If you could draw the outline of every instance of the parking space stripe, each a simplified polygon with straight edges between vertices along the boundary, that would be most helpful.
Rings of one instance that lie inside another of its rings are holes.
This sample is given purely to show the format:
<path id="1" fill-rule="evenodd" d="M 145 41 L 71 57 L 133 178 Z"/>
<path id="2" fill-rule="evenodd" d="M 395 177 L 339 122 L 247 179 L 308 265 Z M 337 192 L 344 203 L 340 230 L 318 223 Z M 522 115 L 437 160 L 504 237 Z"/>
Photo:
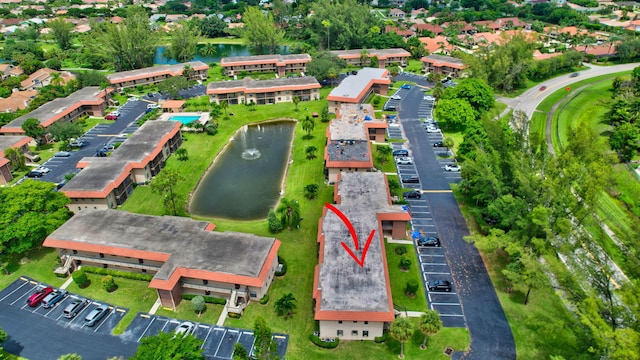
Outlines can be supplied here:
<path id="1" fill-rule="evenodd" d="M 0 300 L 1 302 L 9 296 L 13 294 L 17 291 L 21 289 L 24 286 L 28 284 L 28 282 L 25 282 L 16 289 L 11 292 L 5 296 L 1 299 Z M 21 295 L 20 299 L 22 297 Z M 13 303 L 10 304 L 13 305 Z M 15 301 L 14 302 L 15 304 Z"/>
<path id="2" fill-rule="evenodd" d="M 454 314 L 439 314 L 440 317 L 464 317 L 464 315 Z"/>
<path id="3" fill-rule="evenodd" d="M 458 306 L 461 304 L 459 303 L 432 303 L 432 305 L 436 305 L 441 306 L 441 305 L 452 306 Z"/>
<path id="4" fill-rule="evenodd" d="M 113 307 L 109 306 L 108 309 L 111 310 L 108 315 L 104 319 L 100 320 L 100 324 L 94 329 L 94 333 L 98 331 L 104 323 L 108 322 L 107 321 L 115 312 Z"/>
<path id="5" fill-rule="evenodd" d="M 153 317 L 145 329 L 142 333 L 140 337 L 138 338 L 137 342 L 140 342 L 142 338 L 143 338 L 145 334 L 148 330 L 152 323 L 155 321 L 156 317 Z"/>
<path id="6" fill-rule="evenodd" d="M 208 326 L 203 325 L 199 325 L 199 327 L 203 327 L 209 329 L 207 332 L 207 335 L 205 337 L 201 346 L 202 349 L 206 343 L 207 340 L 213 328 Z"/>
<path id="7" fill-rule="evenodd" d="M 214 355 L 218 353 L 219 350 L 221 345 L 222 345 L 222 341 L 221 340 L 218 344 L 218 345 L 214 354 Z M 219 328 L 215 329 L 218 330 L 223 331 L 223 334 L 221 339 L 224 339 L 225 336 L 227 331 L 226 329 L 217 329 Z"/>

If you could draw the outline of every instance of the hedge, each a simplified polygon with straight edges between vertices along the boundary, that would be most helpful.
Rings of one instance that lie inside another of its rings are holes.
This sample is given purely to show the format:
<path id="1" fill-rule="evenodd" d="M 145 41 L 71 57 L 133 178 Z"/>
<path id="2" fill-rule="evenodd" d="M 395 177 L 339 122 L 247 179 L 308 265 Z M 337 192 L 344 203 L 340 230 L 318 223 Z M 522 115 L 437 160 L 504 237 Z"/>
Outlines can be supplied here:
<path id="1" fill-rule="evenodd" d="M 267 304 L 269 300 L 269 295 L 267 294 L 265 294 L 262 299 L 260 299 L 259 303 L 263 305 Z"/>
<path id="2" fill-rule="evenodd" d="M 316 346 L 323 348 L 330 349 L 336 348 L 339 344 L 339 338 L 334 338 L 335 341 L 331 342 L 323 341 L 317 336 L 310 333 L 309 338 Z"/>
<path id="3" fill-rule="evenodd" d="M 386 331 L 384 331 L 382 336 L 378 337 L 375 337 L 374 340 L 375 343 L 385 343 L 388 338 L 388 332 Z"/>
<path id="4" fill-rule="evenodd" d="M 126 278 L 127 279 L 147 281 L 152 281 L 153 275 L 141 273 L 135 273 L 129 272 L 110 269 L 101 268 L 86 266 L 82 266 L 82 268 L 85 272 L 90 273 L 102 275 L 110 275 L 114 277 Z"/>
<path id="5" fill-rule="evenodd" d="M 219 298 L 207 296 L 198 295 L 190 294 L 183 294 L 181 299 L 187 300 L 191 300 L 195 297 L 198 296 L 202 296 L 204 299 L 206 304 L 207 303 L 225 305 L 227 301 L 226 299 Z"/>
<path id="6" fill-rule="evenodd" d="M 283 258 L 278 255 L 278 263 L 283 265 L 281 271 L 276 271 L 275 274 L 277 276 L 282 276 L 286 274 L 287 270 L 287 266 L 286 262 Z"/>

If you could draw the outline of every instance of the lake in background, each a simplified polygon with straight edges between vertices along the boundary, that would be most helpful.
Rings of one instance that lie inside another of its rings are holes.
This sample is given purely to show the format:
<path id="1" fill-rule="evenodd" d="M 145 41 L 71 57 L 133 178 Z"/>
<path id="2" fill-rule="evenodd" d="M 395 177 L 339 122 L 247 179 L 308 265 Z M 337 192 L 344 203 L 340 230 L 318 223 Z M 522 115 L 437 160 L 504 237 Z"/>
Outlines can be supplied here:
<path id="1" fill-rule="evenodd" d="M 251 51 L 250 47 L 246 45 L 236 44 L 215 44 L 216 48 L 216 53 L 211 56 L 202 56 L 201 54 L 197 54 L 191 61 L 201 61 L 207 63 L 213 63 L 211 62 L 219 63 L 221 58 L 228 57 L 258 55 Z M 174 60 L 169 60 L 163 56 L 166 49 L 165 45 L 157 48 L 154 63 L 159 65 L 168 64 L 177 64 L 178 62 Z M 283 46 L 279 48 L 279 54 L 289 54 L 289 46 Z"/>

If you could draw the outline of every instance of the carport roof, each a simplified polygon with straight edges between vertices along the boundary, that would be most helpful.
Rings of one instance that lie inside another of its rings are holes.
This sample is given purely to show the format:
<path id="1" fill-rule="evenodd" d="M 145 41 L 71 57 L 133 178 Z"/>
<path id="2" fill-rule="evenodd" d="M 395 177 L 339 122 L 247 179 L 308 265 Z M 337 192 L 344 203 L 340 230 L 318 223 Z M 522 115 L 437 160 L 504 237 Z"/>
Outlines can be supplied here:
<path id="1" fill-rule="evenodd" d="M 165 262 L 154 277 L 153 282 L 162 283 L 173 280 L 175 275 L 229 282 L 245 283 L 263 277 L 264 265 L 274 258 L 279 246 L 279 240 L 244 233 L 211 231 L 214 226 L 209 222 L 180 217 L 143 215 L 114 210 L 83 210 L 74 216 L 50 235 L 44 242 L 44 246 L 146 259 Z"/>
<path id="2" fill-rule="evenodd" d="M 403 221 L 410 217 L 400 206 L 390 204 L 387 181 L 384 173 L 341 172 L 339 181 L 336 185 L 337 189 L 336 199 L 338 203 L 336 207 L 349 219 L 359 239 L 359 251 L 354 251 L 357 257 L 362 257 L 364 246 L 372 230 L 376 230 L 364 260 L 364 266 L 360 267 L 341 245 L 343 241 L 350 249 L 355 250 L 354 242 L 345 223 L 332 211 L 325 211 L 319 232 L 321 240 L 319 266 L 315 288 L 319 291 L 320 299 L 316 299 L 316 320 L 360 319 L 357 314 L 366 315 L 362 320 L 379 321 L 393 321 L 393 306 L 380 222 L 383 219 L 396 218 Z"/>

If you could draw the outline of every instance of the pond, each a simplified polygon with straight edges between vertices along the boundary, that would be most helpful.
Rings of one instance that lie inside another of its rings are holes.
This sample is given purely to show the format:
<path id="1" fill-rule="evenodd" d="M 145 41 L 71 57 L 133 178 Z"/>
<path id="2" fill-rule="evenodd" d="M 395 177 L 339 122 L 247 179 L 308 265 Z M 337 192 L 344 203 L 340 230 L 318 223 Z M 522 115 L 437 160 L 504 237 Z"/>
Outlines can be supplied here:
<path id="1" fill-rule="evenodd" d="M 256 55 L 249 46 L 238 44 L 215 44 L 216 48 L 216 53 L 210 56 L 204 56 L 200 54 L 196 54 L 193 61 L 202 61 L 208 64 L 214 62 L 219 63 L 221 58 L 227 57 Z M 154 64 L 174 64 L 178 63 L 177 61 L 168 59 L 163 56 L 167 47 L 161 46 L 156 49 L 156 54 L 154 60 Z M 280 54 L 288 54 L 289 50 L 288 46 L 282 46 L 278 49 Z"/>
<path id="2" fill-rule="evenodd" d="M 270 209 L 277 205 L 283 186 L 283 181 L 288 163 L 294 131 L 296 123 L 291 121 L 284 121 L 245 126 L 239 130 L 218 157 L 210 170 L 206 173 L 195 191 L 190 204 L 190 212 L 196 216 L 223 218 L 235 220 L 252 220 L 266 218 Z"/>

